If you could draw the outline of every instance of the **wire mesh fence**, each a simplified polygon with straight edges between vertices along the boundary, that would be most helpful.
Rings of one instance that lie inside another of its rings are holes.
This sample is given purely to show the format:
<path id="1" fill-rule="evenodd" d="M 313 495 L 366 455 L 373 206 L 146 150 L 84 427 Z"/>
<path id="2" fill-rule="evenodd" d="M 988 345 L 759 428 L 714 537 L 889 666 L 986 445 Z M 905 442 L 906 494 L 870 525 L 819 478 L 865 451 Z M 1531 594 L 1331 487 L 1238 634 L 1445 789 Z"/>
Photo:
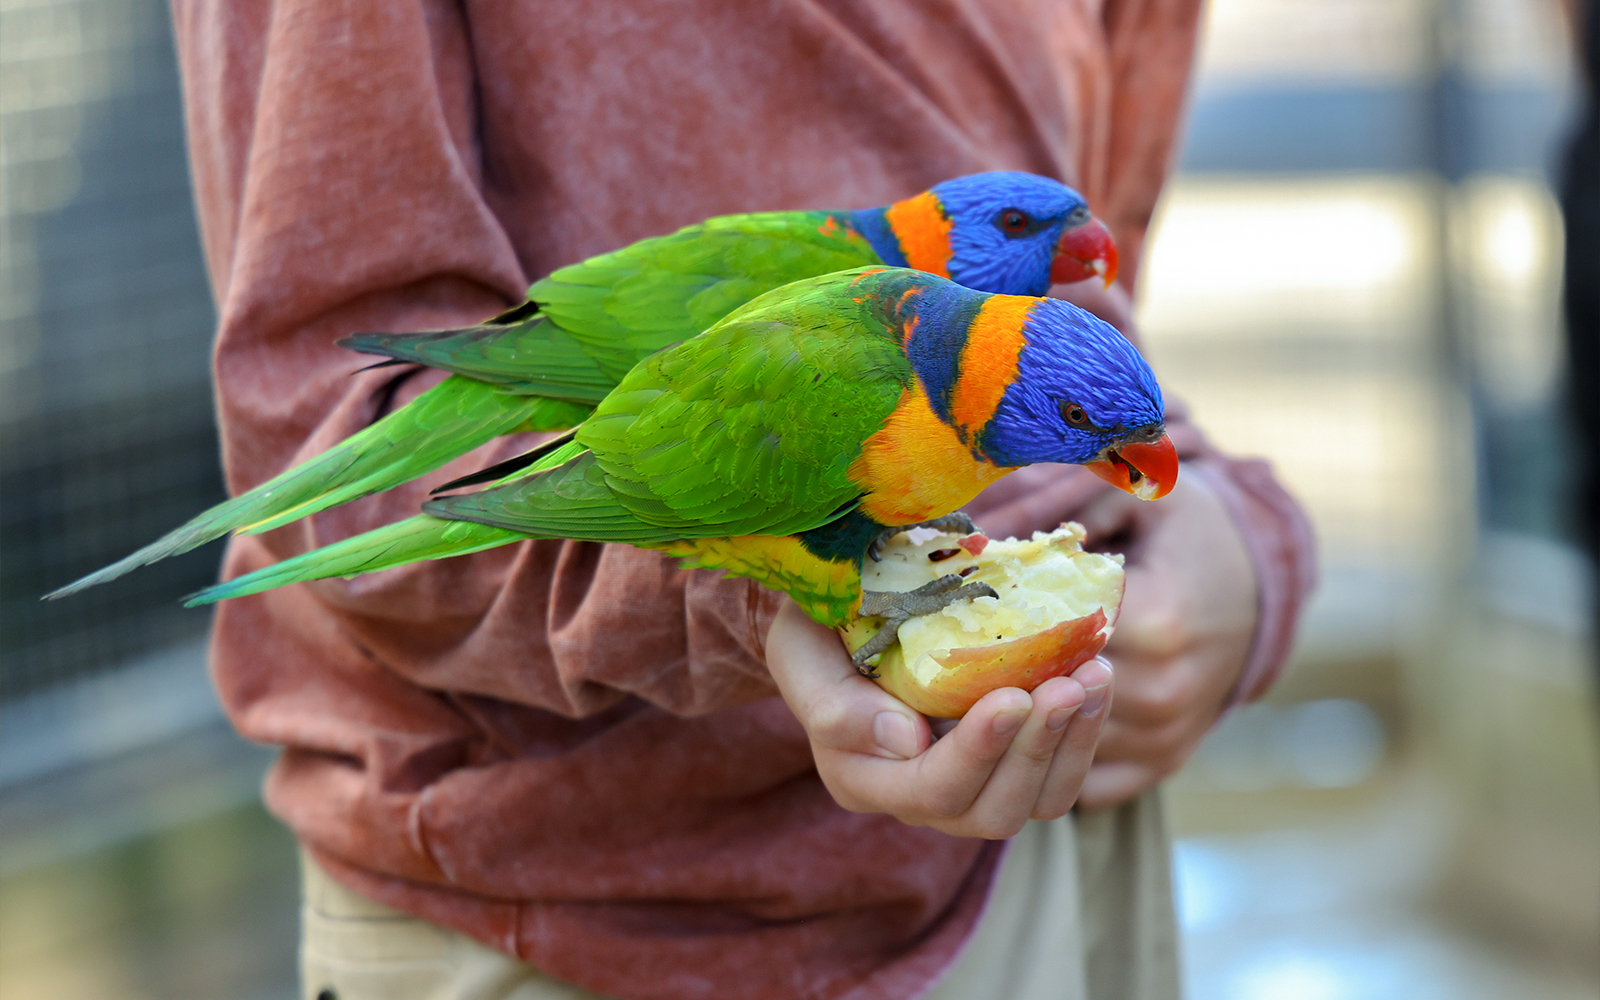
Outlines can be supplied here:
<path id="1" fill-rule="evenodd" d="M 181 100 L 168 12 L 162 0 L 8 0 L 0 5 L 0 619 L 0 702 L 104 671 L 141 654 L 197 635 L 206 616 L 181 610 L 174 599 L 215 576 L 215 550 L 191 554 L 65 601 L 41 603 L 38 596 L 136 547 L 221 497 L 207 359 L 213 315 L 194 219 L 183 139 Z"/>

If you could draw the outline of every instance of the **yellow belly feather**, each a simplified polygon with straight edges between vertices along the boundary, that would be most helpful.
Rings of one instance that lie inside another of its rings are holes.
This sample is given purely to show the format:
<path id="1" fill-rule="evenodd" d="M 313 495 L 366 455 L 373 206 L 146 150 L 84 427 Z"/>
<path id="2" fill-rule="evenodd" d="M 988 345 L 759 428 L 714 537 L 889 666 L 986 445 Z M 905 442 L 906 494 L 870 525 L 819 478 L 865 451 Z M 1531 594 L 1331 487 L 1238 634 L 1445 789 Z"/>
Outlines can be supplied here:
<path id="1" fill-rule="evenodd" d="M 739 537 L 681 540 L 650 547 L 684 559 L 689 565 L 722 570 L 731 575 L 751 578 L 764 586 L 786 592 L 816 621 L 836 628 L 855 615 L 860 599 L 860 577 L 858 568 L 852 563 L 825 560 L 811 553 L 795 536 L 748 535 Z"/>
<path id="2" fill-rule="evenodd" d="M 995 466 L 974 456 L 968 444 L 933 412 L 919 383 L 906 390 L 900 402 L 883 427 L 864 443 L 862 453 L 849 469 L 850 479 L 869 488 L 860 509 L 884 525 L 907 525 L 942 516 L 962 507 L 989 485 L 1015 469 Z"/>

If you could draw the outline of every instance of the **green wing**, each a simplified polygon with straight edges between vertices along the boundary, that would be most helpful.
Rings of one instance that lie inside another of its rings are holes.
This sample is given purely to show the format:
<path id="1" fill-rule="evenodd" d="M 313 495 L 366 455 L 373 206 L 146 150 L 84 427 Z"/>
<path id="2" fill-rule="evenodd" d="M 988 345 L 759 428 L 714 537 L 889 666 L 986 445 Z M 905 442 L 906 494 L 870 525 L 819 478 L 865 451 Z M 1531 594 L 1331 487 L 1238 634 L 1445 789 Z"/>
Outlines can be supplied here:
<path id="1" fill-rule="evenodd" d="M 530 301 L 477 327 L 406 335 L 361 334 L 339 341 L 352 349 L 436 367 L 502 385 L 512 391 L 596 402 L 642 359 L 667 346 L 692 337 L 758 295 L 798 279 L 881 262 L 869 244 L 838 215 L 824 212 L 749 213 L 716 218 L 563 268 L 531 286 Z"/>
<path id="2" fill-rule="evenodd" d="M 427 512 L 543 535 L 648 543 L 676 539 L 800 533 L 839 517 L 862 492 L 847 474 L 866 440 L 883 425 L 912 379 L 909 361 L 873 306 L 856 301 L 857 290 L 841 275 L 796 283 L 760 298 L 697 337 L 653 356 L 635 368 L 577 431 L 577 443 L 593 454 L 574 466 L 585 486 L 581 495 L 560 496 L 542 476 L 479 493 L 429 502 Z"/>

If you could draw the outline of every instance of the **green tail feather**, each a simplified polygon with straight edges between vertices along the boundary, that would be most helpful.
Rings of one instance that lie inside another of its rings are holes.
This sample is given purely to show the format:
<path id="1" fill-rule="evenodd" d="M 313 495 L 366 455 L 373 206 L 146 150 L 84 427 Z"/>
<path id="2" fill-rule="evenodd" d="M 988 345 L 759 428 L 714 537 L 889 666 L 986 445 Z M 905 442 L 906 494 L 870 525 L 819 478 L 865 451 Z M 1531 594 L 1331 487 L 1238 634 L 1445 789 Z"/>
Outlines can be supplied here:
<path id="1" fill-rule="evenodd" d="M 452 377 L 388 416 L 313 459 L 233 499 L 204 512 L 177 529 L 120 560 L 46 595 L 46 599 L 62 598 L 119 577 L 137 568 L 188 551 L 233 532 L 254 533 L 270 530 L 336 505 L 391 488 L 428 472 L 500 435 L 523 431 L 558 429 L 581 422 L 591 410 L 586 405 L 512 394 L 469 379 Z"/>
<path id="2" fill-rule="evenodd" d="M 602 370 L 583 343 L 537 312 L 537 306 L 527 302 L 521 307 L 476 327 L 405 334 L 361 333 L 340 339 L 337 345 L 356 351 L 422 364 L 492 383 L 519 394 L 552 397 L 594 405 L 614 387 L 616 378 Z"/>
<path id="3" fill-rule="evenodd" d="M 288 584 L 335 577 L 351 577 L 420 561 L 469 554 L 526 539 L 526 534 L 472 522 L 444 520 L 425 515 L 418 516 L 309 552 L 198 592 L 183 600 L 187 608 L 268 590 Z"/>
<path id="4" fill-rule="evenodd" d="M 442 519 L 424 514 L 361 534 L 206 589 L 186 598 L 185 605 L 191 607 L 268 590 L 289 584 L 332 577 L 348 577 L 422 561 L 469 554 L 532 537 L 528 533 L 469 521 Z M 569 441 L 531 466 L 504 478 L 500 486 L 564 465 L 583 452 L 582 446 Z"/>
<path id="5" fill-rule="evenodd" d="M 530 470 L 515 472 L 487 491 L 431 499 L 422 505 L 425 513 L 500 527 L 534 537 L 639 544 L 656 544 L 677 539 L 683 532 L 649 523 L 620 504 L 592 453 L 576 442 L 572 442 L 542 459 Z"/>
<path id="6" fill-rule="evenodd" d="M 241 534 L 256 534 L 272 530 L 314 513 L 384 490 L 416 478 L 500 435 L 528 431 L 552 430 L 576 424 L 589 414 L 588 408 L 557 400 L 501 395 L 499 401 L 486 408 L 481 423 L 469 426 L 475 417 L 465 414 L 458 423 L 433 429 L 424 436 L 400 438 L 387 445 L 390 460 L 365 477 L 318 495 L 301 504 L 273 516 L 235 529 Z M 483 391 L 467 383 L 474 395 Z"/>
<path id="7" fill-rule="evenodd" d="M 658 542 L 675 536 L 671 532 L 645 524 L 619 507 L 597 482 L 598 471 L 582 446 L 570 441 L 528 468 L 506 477 L 498 486 L 509 486 L 540 475 L 522 499 L 544 509 L 542 518 L 532 519 L 524 531 L 475 521 L 438 518 L 426 513 L 287 560 L 196 593 L 184 601 L 190 607 L 260 592 L 293 583 L 336 577 L 350 577 L 422 561 L 463 555 L 530 538 L 574 537 L 597 541 Z M 455 504 L 474 512 L 481 497 L 496 502 L 503 492 L 494 490 L 431 501 L 424 508 L 447 510 Z"/>

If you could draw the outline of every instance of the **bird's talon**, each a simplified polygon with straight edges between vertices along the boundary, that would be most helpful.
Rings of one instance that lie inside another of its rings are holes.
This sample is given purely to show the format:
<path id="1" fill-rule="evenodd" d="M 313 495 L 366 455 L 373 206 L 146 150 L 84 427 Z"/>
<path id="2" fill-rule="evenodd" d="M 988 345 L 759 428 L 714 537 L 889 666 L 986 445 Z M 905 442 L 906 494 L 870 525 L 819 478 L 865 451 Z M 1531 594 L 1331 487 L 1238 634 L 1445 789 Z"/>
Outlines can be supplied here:
<path id="1" fill-rule="evenodd" d="M 852 661 L 857 671 L 865 677 L 875 679 L 879 676 L 869 661 L 888 649 L 898 639 L 898 626 L 906 620 L 905 616 L 890 615 L 876 634 L 852 654 Z"/>
<path id="2" fill-rule="evenodd" d="M 979 529 L 968 515 L 960 510 L 937 518 L 912 524 L 886 529 L 877 536 L 869 546 L 866 554 L 873 562 L 881 562 L 883 549 L 889 541 L 898 535 L 916 529 L 925 528 L 963 536 L 979 533 Z"/>
<path id="3" fill-rule="evenodd" d="M 873 679 L 880 675 L 867 662 L 887 650 L 898 638 L 898 627 L 909 619 L 936 612 L 959 600 L 998 596 L 992 587 L 984 583 L 963 583 L 964 575 L 952 572 L 909 592 L 863 591 L 860 609 L 861 617 L 879 617 L 885 619 L 878 632 L 852 654 L 852 662 L 862 676 Z"/>
<path id="4" fill-rule="evenodd" d="M 962 511 L 958 510 L 942 517 L 926 522 L 922 526 L 962 535 L 971 535 L 979 530 L 969 515 Z"/>

